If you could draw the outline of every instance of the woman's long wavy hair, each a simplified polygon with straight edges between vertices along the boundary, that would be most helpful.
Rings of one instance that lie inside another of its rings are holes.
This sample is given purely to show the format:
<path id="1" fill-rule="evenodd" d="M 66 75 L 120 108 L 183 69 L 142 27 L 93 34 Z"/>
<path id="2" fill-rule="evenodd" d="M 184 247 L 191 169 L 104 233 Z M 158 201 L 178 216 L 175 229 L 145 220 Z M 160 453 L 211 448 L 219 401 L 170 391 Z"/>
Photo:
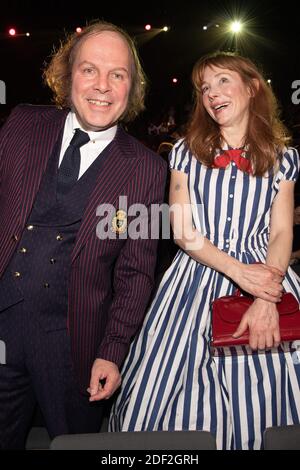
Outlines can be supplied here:
<path id="1" fill-rule="evenodd" d="M 204 72 L 207 67 L 219 67 L 237 72 L 240 76 L 245 86 L 249 87 L 251 97 L 250 102 L 248 126 L 244 144 L 248 147 L 247 157 L 251 160 L 253 168 L 253 175 L 262 176 L 276 165 L 281 152 L 290 139 L 288 132 L 279 117 L 278 103 L 270 87 L 254 64 L 248 59 L 232 53 L 218 52 L 201 58 L 195 65 L 192 74 L 195 96 L 195 102 L 194 109 L 187 127 L 186 141 L 193 154 L 206 166 L 212 167 L 214 156 L 217 150 L 222 148 L 222 135 L 219 125 L 213 120 L 204 107 L 201 88 L 203 81 Z"/>
<path id="2" fill-rule="evenodd" d="M 146 82 L 146 78 L 142 68 L 134 42 L 131 38 L 125 31 L 113 24 L 103 21 L 97 21 L 87 26 L 80 34 L 75 33 L 67 37 L 65 42 L 61 44 L 60 48 L 54 53 L 50 62 L 44 69 L 44 80 L 53 92 L 55 104 L 59 107 L 66 108 L 72 108 L 71 96 L 72 74 L 72 69 L 78 49 L 85 39 L 93 35 L 97 35 L 107 31 L 117 33 L 126 43 L 130 53 L 131 59 L 131 87 L 127 107 L 120 119 L 125 122 L 130 122 L 144 109 L 144 105 Z"/>

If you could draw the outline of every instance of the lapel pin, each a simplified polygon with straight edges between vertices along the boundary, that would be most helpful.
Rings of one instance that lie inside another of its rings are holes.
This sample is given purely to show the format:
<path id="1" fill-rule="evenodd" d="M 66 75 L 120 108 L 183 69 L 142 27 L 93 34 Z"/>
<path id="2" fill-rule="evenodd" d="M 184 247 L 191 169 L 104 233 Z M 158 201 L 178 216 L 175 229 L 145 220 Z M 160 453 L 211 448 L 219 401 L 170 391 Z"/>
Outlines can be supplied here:
<path id="1" fill-rule="evenodd" d="M 121 234 L 125 232 L 127 228 L 127 215 L 125 211 L 123 210 L 118 210 L 113 218 L 112 223 L 112 227 L 111 229 L 113 232 Z"/>

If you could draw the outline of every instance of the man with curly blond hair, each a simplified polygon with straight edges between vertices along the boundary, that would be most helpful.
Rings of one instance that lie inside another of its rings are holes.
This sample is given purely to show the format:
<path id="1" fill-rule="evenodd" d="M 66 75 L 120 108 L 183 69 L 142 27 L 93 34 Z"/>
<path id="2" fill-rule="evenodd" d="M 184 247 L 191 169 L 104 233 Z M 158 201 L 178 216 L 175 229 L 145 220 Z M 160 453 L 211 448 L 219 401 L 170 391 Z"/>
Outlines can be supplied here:
<path id="1" fill-rule="evenodd" d="M 131 340 L 142 321 L 153 284 L 157 240 L 126 237 L 127 211 L 117 203 L 122 195 L 129 206 L 138 202 L 148 208 L 154 203 L 160 203 L 163 199 L 166 170 L 164 162 L 125 131 L 122 124 L 133 120 L 144 107 L 145 79 L 134 44 L 128 34 L 115 25 L 101 21 L 86 27 L 81 34 L 72 34 L 52 58 L 44 73 L 46 82 L 54 92 L 56 106 L 19 105 L 15 108 L 0 133 L 0 247 L 0 339 L 6 346 L 6 362 L 0 365 L 0 447 L 7 449 L 23 448 L 35 405 L 38 401 L 51 438 L 60 434 L 95 432 L 100 429 L 103 401 L 112 396 L 121 383 L 119 368 L 125 357 Z M 105 239 L 97 229 L 102 206 L 116 207 Z"/>

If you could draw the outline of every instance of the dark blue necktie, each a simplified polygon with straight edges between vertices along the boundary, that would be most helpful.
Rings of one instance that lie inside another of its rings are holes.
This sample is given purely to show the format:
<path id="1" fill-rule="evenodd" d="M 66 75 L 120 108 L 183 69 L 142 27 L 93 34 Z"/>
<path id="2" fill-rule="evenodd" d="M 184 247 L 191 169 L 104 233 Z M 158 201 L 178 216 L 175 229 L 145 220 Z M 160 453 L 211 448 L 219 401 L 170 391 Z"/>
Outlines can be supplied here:
<path id="1" fill-rule="evenodd" d="M 90 139 L 87 133 L 80 130 L 81 129 L 76 129 L 73 137 L 63 157 L 62 162 L 59 168 L 58 173 L 57 189 L 58 197 L 62 196 L 68 193 L 72 188 L 78 179 L 80 167 L 80 147 L 87 143 Z"/>

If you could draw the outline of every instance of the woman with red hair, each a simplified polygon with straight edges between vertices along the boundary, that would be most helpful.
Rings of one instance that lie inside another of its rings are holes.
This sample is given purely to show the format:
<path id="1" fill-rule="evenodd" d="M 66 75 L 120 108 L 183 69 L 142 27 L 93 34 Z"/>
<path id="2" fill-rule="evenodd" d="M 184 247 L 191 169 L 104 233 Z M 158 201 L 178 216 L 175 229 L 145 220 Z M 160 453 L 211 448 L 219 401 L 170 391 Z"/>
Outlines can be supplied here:
<path id="1" fill-rule="evenodd" d="M 291 252 L 293 219 L 293 192 L 299 169 L 299 158 L 296 150 L 288 147 L 288 134 L 278 116 L 277 103 L 271 90 L 254 64 L 244 57 L 226 53 L 216 53 L 197 62 L 192 75 L 195 92 L 195 106 L 184 138 L 175 145 L 170 155 L 171 179 L 170 195 L 171 217 L 175 240 L 180 248 L 162 280 L 139 335 L 133 343 L 123 370 L 123 384 L 111 415 L 111 429 L 135 431 L 164 430 L 209 430 L 216 438 L 218 449 L 261 449 L 264 429 L 269 426 L 300 423 L 300 367 L 291 348 L 281 341 L 277 307 L 284 289 L 300 300 L 300 280 L 288 266 Z M 226 354 L 211 355 L 211 331 L 212 301 L 225 295 L 233 294 L 237 287 L 255 298 L 233 336 L 238 337 L 249 329 L 249 345 L 230 347 Z"/>

